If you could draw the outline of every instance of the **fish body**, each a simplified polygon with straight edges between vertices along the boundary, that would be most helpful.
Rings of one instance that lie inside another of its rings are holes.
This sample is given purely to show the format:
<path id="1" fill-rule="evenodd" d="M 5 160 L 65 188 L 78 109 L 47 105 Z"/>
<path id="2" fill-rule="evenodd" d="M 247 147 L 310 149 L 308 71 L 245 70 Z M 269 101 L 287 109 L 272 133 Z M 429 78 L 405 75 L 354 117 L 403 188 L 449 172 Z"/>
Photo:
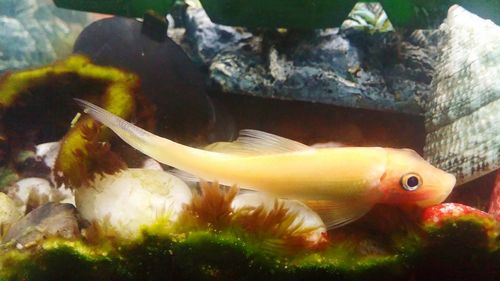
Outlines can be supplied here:
<path id="1" fill-rule="evenodd" d="M 150 133 L 88 102 L 77 100 L 91 116 L 110 128 L 125 141 L 135 148 L 158 161 L 208 181 L 215 181 L 227 185 L 236 185 L 243 188 L 257 190 L 270 193 L 280 197 L 300 200 L 318 212 L 329 228 L 341 226 L 362 216 L 378 203 L 401 205 L 415 205 L 424 207 L 442 202 L 451 191 L 455 183 L 455 177 L 432 166 L 412 150 L 374 147 L 337 147 L 315 148 L 285 138 L 254 130 L 243 130 L 236 141 L 212 144 L 205 149 L 199 149 L 183 145 Z"/>

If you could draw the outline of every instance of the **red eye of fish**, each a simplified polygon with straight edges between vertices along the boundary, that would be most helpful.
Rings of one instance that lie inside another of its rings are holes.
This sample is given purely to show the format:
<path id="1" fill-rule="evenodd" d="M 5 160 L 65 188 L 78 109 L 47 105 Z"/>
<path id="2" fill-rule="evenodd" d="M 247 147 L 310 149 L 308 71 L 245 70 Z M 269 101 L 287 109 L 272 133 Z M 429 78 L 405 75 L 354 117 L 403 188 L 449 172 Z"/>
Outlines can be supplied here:
<path id="1" fill-rule="evenodd" d="M 409 173 L 401 177 L 401 187 L 406 190 L 409 191 L 414 191 L 419 187 L 422 185 L 422 181 L 421 177 L 417 174 L 413 173 Z"/>

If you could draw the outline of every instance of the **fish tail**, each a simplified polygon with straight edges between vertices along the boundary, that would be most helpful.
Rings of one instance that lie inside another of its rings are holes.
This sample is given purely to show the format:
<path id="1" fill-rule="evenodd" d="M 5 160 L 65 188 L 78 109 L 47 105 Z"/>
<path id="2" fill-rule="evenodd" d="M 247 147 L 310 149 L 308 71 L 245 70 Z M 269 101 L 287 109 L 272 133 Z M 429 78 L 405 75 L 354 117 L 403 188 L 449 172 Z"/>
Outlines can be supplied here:
<path id="1" fill-rule="evenodd" d="M 83 108 L 85 112 L 100 122 L 108 127 L 113 131 L 122 139 L 130 145 L 148 156 L 164 164 L 189 172 L 211 170 L 211 166 L 221 158 L 219 153 L 209 152 L 186 146 L 158 136 L 136 126 L 96 105 L 79 99 L 74 100 Z M 201 159 L 205 161 L 194 161 L 194 159 Z M 206 167 L 201 163 L 207 163 Z"/>
<path id="2" fill-rule="evenodd" d="M 137 142 L 140 140 L 142 142 L 155 135 L 150 133 L 143 129 L 136 126 L 113 114 L 98 106 L 84 100 L 78 99 L 73 99 L 83 108 L 85 113 L 88 114 L 101 123 L 107 126 L 121 137 L 126 139 L 135 138 Z"/>
<path id="3" fill-rule="evenodd" d="M 84 110 L 84 112 L 88 114 L 101 123 L 108 127 L 127 143 L 136 149 L 149 156 L 163 163 L 170 165 L 174 162 L 168 154 L 175 149 L 179 150 L 180 145 L 167 139 L 162 138 L 134 125 L 96 105 L 80 99 L 74 99 Z"/>

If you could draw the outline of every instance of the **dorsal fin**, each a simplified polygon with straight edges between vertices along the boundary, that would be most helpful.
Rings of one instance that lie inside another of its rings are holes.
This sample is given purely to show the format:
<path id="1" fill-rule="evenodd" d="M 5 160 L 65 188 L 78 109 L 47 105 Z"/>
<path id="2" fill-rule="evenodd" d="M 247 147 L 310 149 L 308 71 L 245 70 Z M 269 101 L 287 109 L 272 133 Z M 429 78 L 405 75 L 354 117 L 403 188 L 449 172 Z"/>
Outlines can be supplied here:
<path id="1" fill-rule="evenodd" d="M 256 130 L 246 129 L 240 131 L 239 136 L 234 142 L 216 142 L 204 148 L 208 150 L 216 152 L 248 156 L 255 155 L 272 154 L 289 152 L 307 150 L 312 148 L 302 143 L 272 134 Z"/>
<path id="2" fill-rule="evenodd" d="M 345 202 L 341 201 L 317 200 L 309 200 L 304 202 L 305 204 L 316 212 L 321 218 L 326 225 L 327 229 L 331 229 L 340 227 L 358 219 L 368 212 L 374 205 L 361 200 L 355 201 L 350 200 Z"/>

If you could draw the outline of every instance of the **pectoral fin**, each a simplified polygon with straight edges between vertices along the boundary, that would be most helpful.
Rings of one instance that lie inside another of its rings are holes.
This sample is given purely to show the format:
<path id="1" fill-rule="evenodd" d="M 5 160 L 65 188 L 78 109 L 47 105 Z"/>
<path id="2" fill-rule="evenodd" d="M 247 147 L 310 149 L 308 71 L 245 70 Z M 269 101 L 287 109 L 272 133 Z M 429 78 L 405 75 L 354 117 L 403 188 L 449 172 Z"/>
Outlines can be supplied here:
<path id="1" fill-rule="evenodd" d="M 169 173 L 177 177 L 186 182 L 190 183 L 194 183 L 202 181 L 200 178 L 188 172 L 173 168 L 173 169 L 168 170 Z"/>
<path id="2" fill-rule="evenodd" d="M 331 229 L 340 227 L 358 219 L 367 213 L 374 205 L 361 200 L 359 201 L 339 201 L 317 200 L 308 200 L 303 202 L 316 212 L 322 219 L 327 229 Z"/>

